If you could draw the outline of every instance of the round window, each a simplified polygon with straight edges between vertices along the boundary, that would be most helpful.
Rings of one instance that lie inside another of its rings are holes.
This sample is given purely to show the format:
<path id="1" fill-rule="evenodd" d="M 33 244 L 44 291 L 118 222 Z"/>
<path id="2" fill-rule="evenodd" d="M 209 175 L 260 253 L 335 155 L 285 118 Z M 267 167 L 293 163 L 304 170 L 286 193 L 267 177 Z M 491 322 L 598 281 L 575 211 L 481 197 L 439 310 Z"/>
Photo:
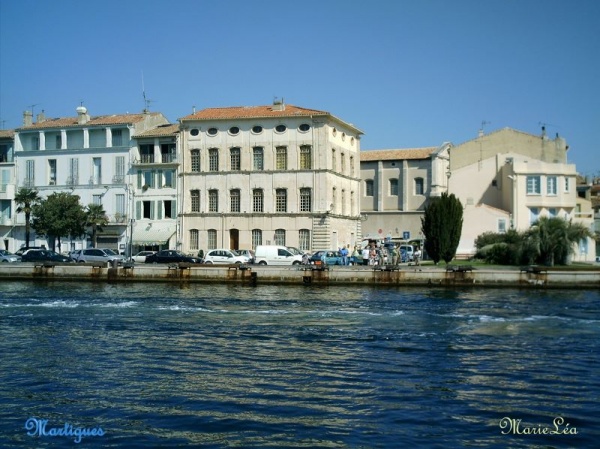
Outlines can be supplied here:
<path id="1" fill-rule="evenodd" d="M 199 130 L 196 128 L 194 128 L 190 130 L 191 137 L 192 136 L 198 136 L 199 134 Z"/>
<path id="2" fill-rule="evenodd" d="M 218 131 L 217 128 L 212 127 L 207 130 L 207 134 L 211 136 L 215 136 L 216 135 Z"/>
<path id="3" fill-rule="evenodd" d="M 299 126 L 299 130 L 303 132 L 307 132 L 310 128 L 310 125 L 306 124 L 302 124 Z"/>
<path id="4" fill-rule="evenodd" d="M 337 129 L 335 128 L 333 128 L 332 132 L 333 136 L 336 136 L 337 134 Z"/>
<path id="5" fill-rule="evenodd" d="M 287 128 L 285 127 L 287 126 L 280 124 L 282 125 L 277 125 L 275 129 L 277 131 L 275 132 L 281 133 L 285 132 Z"/>
<path id="6" fill-rule="evenodd" d="M 234 126 L 229 129 L 229 133 L 232 135 L 236 135 L 238 134 L 240 130 L 239 127 L 235 126 Z"/>
<path id="7" fill-rule="evenodd" d="M 253 133 L 257 134 L 261 133 L 263 129 L 262 126 L 258 125 L 257 125 L 253 127 L 252 130 Z"/>
<path id="8" fill-rule="evenodd" d="M 344 133 L 342 133 L 342 137 L 341 135 L 343 141 L 345 141 L 346 134 Z"/>

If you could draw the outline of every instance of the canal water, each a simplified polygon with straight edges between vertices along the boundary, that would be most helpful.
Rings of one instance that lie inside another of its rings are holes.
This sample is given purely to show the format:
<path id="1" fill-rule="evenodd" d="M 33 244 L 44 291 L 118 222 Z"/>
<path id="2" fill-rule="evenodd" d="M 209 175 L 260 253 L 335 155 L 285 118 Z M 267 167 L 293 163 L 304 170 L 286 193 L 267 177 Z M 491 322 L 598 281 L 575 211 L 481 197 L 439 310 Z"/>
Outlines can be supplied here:
<path id="1" fill-rule="evenodd" d="M 71 283 L 1 282 L 0 287 L 0 448 L 40 447 L 176 448 L 187 447 L 212 448 L 394 448 L 403 447 L 446 448 L 595 448 L 600 435 L 600 292 L 591 290 L 444 289 L 329 286 L 268 286 Z"/>

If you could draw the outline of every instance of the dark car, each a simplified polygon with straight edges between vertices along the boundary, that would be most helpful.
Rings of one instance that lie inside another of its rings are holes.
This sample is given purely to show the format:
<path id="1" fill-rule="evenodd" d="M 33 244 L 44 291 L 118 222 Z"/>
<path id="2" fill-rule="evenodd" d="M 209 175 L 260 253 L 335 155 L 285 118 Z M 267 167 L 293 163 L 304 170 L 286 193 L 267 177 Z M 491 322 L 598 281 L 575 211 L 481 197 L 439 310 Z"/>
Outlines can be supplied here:
<path id="1" fill-rule="evenodd" d="M 199 263 L 201 262 L 199 258 L 195 257 L 187 256 L 179 251 L 173 250 L 163 250 L 156 253 L 146 256 L 145 263 L 176 263 L 180 262 Z"/>
<path id="2" fill-rule="evenodd" d="M 50 250 L 44 249 L 32 249 L 24 253 L 21 258 L 22 262 L 48 262 L 71 263 L 75 261 L 72 258 L 62 255 Z"/>

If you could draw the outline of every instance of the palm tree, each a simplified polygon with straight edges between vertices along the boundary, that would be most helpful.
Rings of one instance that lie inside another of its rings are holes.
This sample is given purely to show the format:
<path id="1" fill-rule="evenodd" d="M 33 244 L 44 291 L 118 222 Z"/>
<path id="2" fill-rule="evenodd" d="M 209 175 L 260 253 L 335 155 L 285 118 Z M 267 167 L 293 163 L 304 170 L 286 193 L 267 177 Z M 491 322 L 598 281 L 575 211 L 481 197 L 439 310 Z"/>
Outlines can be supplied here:
<path id="1" fill-rule="evenodd" d="M 527 237 L 534 242 L 535 250 L 539 261 L 547 265 L 552 266 L 556 263 L 561 264 L 566 264 L 570 255 L 574 252 L 574 245 L 585 238 L 592 237 L 590 230 L 581 223 L 575 223 L 556 217 L 541 217 L 531 228 L 527 233 Z"/>
<path id="2" fill-rule="evenodd" d="M 93 248 L 97 247 L 97 233 L 102 231 L 104 229 L 101 227 L 108 225 L 108 219 L 102 205 L 100 204 L 89 204 L 86 208 L 86 226 L 91 227 L 91 233 Z"/>
<path id="3" fill-rule="evenodd" d="M 31 225 L 30 221 L 33 207 L 38 204 L 41 199 L 37 190 L 31 188 L 21 187 L 15 196 L 15 202 L 17 206 L 16 213 L 25 213 L 25 246 L 29 247 Z"/>

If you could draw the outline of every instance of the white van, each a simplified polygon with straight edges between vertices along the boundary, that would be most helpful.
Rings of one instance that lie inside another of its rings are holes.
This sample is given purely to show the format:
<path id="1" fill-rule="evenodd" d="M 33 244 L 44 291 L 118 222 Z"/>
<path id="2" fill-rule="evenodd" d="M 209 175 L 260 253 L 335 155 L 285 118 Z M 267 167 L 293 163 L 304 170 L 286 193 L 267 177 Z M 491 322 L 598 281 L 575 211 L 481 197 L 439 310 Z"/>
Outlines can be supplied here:
<path id="1" fill-rule="evenodd" d="M 289 251 L 287 247 L 275 245 L 258 245 L 255 250 L 255 264 L 264 265 L 297 265 L 302 263 L 302 255 L 296 255 Z"/>
<path id="2" fill-rule="evenodd" d="M 403 244 L 401 245 L 400 245 L 399 249 L 402 250 L 406 251 L 409 262 L 414 260 L 414 247 L 413 245 Z"/>

